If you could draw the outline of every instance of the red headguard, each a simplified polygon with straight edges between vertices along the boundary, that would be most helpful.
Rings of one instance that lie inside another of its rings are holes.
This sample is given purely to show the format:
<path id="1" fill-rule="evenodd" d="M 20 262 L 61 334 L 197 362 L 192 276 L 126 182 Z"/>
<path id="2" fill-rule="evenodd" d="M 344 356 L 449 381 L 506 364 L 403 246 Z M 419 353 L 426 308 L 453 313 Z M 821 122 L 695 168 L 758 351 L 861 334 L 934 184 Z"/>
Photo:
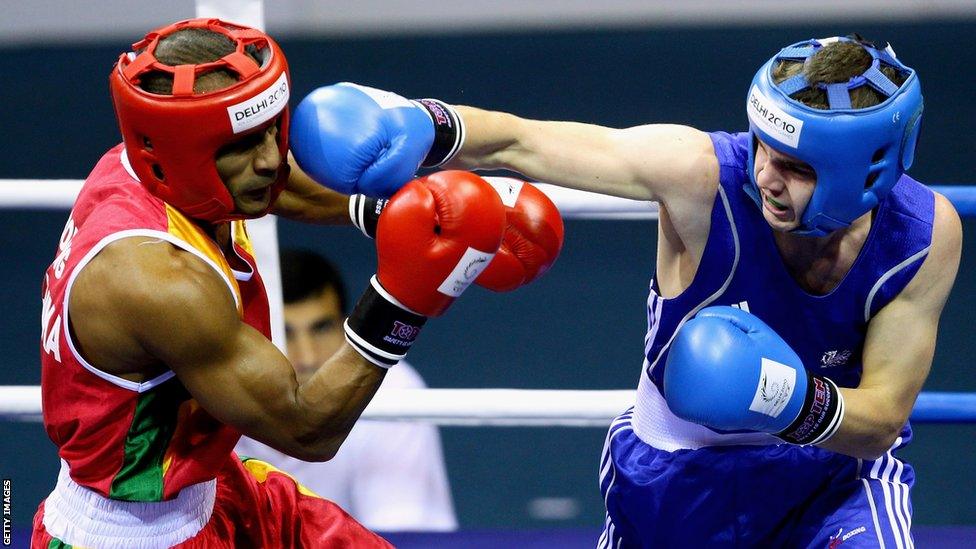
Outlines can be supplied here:
<path id="1" fill-rule="evenodd" d="M 253 217 L 236 212 L 232 198 L 216 169 L 215 158 L 220 148 L 249 134 L 265 130 L 272 124 L 278 123 L 277 143 L 282 160 L 277 179 L 271 189 L 271 204 L 283 189 L 288 173 L 287 162 L 290 82 L 286 59 L 280 47 L 264 32 L 214 19 L 191 19 L 150 32 L 142 41 L 133 45 L 133 52 L 123 54 L 110 74 L 110 90 L 129 161 L 135 173 L 150 192 L 193 218 L 214 222 Z M 155 51 L 159 41 L 172 33 L 189 28 L 205 29 L 225 35 L 236 43 L 236 50 L 216 61 L 195 65 L 167 66 L 156 59 Z M 216 91 L 201 93 L 193 91 L 194 81 L 200 74 L 222 69 L 238 76 L 238 83 Z M 152 94 L 140 88 L 140 78 L 155 70 L 173 75 L 173 95 Z M 256 51 L 260 66 L 245 50 Z"/>

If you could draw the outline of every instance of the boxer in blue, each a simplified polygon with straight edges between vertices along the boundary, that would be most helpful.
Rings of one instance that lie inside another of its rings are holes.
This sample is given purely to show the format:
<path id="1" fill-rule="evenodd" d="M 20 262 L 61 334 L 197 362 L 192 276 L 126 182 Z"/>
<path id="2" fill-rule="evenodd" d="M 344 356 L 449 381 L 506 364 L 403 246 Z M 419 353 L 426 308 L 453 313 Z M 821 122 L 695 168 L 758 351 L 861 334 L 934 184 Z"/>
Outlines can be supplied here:
<path id="1" fill-rule="evenodd" d="M 333 173 L 326 160 L 353 156 L 367 176 L 404 139 L 420 151 L 398 157 L 409 172 L 422 162 L 462 168 L 505 168 L 557 185 L 659 203 L 657 270 L 650 284 L 645 359 L 635 405 L 612 423 L 601 462 L 600 483 L 608 514 L 599 547 L 912 547 L 910 494 L 915 474 L 895 453 L 912 439 L 908 417 L 931 366 L 939 318 L 959 266 L 961 222 L 949 202 L 905 174 L 912 162 L 923 110 L 919 77 L 886 46 L 877 46 L 857 36 L 804 41 L 784 48 L 758 70 L 746 95 L 749 132 L 708 134 L 685 126 L 652 124 L 620 130 L 579 123 L 528 120 L 501 113 L 425 100 L 414 102 L 350 86 L 308 98 L 296 112 L 295 130 L 326 137 L 296 137 L 295 155 L 304 169 L 323 182 L 355 191 L 356 177 Z M 352 108 L 361 124 L 354 138 L 331 129 L 323 121 L 341 118 Z"/>

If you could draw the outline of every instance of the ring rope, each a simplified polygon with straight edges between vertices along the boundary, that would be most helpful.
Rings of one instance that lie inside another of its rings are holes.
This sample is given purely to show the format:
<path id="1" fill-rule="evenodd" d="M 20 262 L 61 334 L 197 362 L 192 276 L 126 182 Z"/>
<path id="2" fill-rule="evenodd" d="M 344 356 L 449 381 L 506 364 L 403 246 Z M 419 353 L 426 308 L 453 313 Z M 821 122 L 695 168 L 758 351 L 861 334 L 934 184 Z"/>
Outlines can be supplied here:
<path id="1" fill-rule="evenodd" d="M 633 200 L 559 187 L 549 184 L 542 183 L 537 186 L 553 200 L 564 218 L 587 219 L 658 219 L 658 206 L 652 202 Z M 57 179 L 0 179 L 0 209 L 31 209 L 35 210 L 70 209 L 82 185 L 84 180 Z M 949 198 L 962 217 L 976 217 L 976 186 L 960 185 L 937 185 L 929 187 Z M 500 179 L 493 177 L 485 177 L 489 180 Z"/>
<path id="2" fill-rule="evenodd" d="M 535 426 L 606 427 L 613 418 L 635 402 L 635 390 L 539 390 L 517 389 L 384 389 L 377 394 L 362 414 L 362 419 L 389 421 L 415 421 L 447 426 Z M 916 423 L 976 423 L 976 395 L 967 393 L 927 392 L 920 394 L 910 419 Z M 0 419 L 15 421 L 39 421 L 41 417 L 41 390 L 39 386 L 0 386 Z"/>

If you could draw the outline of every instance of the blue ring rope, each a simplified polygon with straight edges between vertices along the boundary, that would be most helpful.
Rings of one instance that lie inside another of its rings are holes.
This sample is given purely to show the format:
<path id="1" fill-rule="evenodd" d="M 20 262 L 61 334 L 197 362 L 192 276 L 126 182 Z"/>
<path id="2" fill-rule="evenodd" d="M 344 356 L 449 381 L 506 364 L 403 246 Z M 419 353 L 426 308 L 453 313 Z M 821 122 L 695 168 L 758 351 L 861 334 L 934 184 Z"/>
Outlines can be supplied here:
<path id="1" fill-rule="evenodd" d="M 961 217 L 976 217 L 976 186 L 968 185 L 933 185 L 928 187 L 934 191 L 946 196 L 956 209 Z"/>
<path id="2" fill-rule="evenodd" d="M 920 393 L 910 418 L 913 423 L 947 423 L 951 424 L 968 423 L 976 423 L 976 393 L 956 392 L 923 392 Z"/>
<path id="3" fill-rule="evenodd" d="M 918 398 L 910 418 L 913 423 L 976 423 L 976 393 L 954 392 L 921 392 Z M 976 186 L 966 185 L 932 185 L 931 189 L 946 196 L 957 210 L 961 217 L 976 217 Z"/>

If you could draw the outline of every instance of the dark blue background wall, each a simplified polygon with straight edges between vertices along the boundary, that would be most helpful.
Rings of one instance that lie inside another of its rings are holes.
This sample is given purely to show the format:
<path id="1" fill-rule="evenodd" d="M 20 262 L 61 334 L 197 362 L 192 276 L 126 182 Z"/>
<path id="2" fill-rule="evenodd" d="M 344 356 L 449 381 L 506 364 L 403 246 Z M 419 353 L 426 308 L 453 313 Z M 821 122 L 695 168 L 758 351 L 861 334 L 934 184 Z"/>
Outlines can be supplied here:
<path id="1" fill-rule="evenodd" d="M 434 96 L 450 101 L 507 110 L 534 118 L 573 119 L 621 127 L 652 122 L 684 123 L 707 129 L 741 129 L 746 122 L 741 104 L 755 68 L 782 45 L 805 38 L 857 31 L 867 36 L 891 40 L 903 59 L 920 70 L 927 104 L 923 135 L 912 175 L 931 183 L 976 183 L 971 164 L 974 146 L 971 94 L 976 79 L 964 64 L 976 56 L 975 24 L 928 24 L 884 27 L 864 25 L 793 28 L 683 29 L 590 33 L 488 34 L 450 37 L 283 41 L 291 64 L 296 99 L 321 84 L 345 80 L 396 90 L 410 97 Z M 432 321 L 410 357 L 433 387 L 633 388 L 640 370 L 647 279 L 653 270 L 656 231 L 652 222 L 571 221 L 567 225 L 567 244 L 557 267 L 536 285 L 504 296 L 473 289 L 444 318 Z M 119 140 L 105 84 L 109 68 L 126 43 L 0 50 L 3 107 L 0 112 L 0 178 L 83 178 L 102 152 Z M 581 513 L 559 525 L 598 525 L 602 503 L 596 489 L 597 461 L 604 434 L 601 429 L 449 428 L 442 431 L 459 514 L 464 527 L 552 525 L 529 517 L 527 503 L 536 497 L 568 497 L 579 501 Z M 42 271 L 53 255 L 66 213 L 0 210 L 0 297 L 4 313 L 0 324 L 4 353 L 0 384 L 38 384 L 39 288 Z M 976 523 L 974 426 L 921 426 L 906 457 L 915 464 L 919 480 L 915 495 L 916 523 Z M 976 250 L 968 241 L 976 225 L 966 221 L 967 250 L 940 332 L 940 345 L 927 389 L 976 391 L 971 330 L 976 291 L 972 275 Z M 26 527 L 37 503 L 53 485 L 58 461 L 39 424 L 0 423 L 0 476 L 13 479 L 14 523 Z M 283 221 L 281 243 L 324 250 L 341 264 L 355 298 L 374 268 L 372 246 L 351 229 L 307 227 Z"/>

